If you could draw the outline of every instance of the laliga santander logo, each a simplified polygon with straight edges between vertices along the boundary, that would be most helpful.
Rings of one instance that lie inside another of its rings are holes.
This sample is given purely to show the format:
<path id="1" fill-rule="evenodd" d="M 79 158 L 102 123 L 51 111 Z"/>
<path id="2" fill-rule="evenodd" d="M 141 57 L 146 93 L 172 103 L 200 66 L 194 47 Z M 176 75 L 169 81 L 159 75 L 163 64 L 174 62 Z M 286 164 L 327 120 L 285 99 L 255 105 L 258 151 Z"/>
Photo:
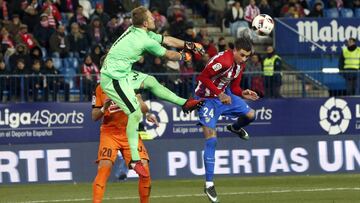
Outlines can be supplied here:
<path id="1" fill-rule="evenodd" d="M 154 124 L 149 122 L 146 119 L 146 124 L 145 129 L 146 127 L 146 132 L 150 134 L 152 137 L 153 138 L 162 136 L 166 129 L 167 124 L 169 121 L 168 116 L 162 104 L 154 101 L 150 101 L 148 100 L 145 102 L 147 106 L 148 106 L 152 113 L 154 113 L 157 118 L 159 122 L 159 127 L 155 126 Z"/>
<path id="2" fill-rule="evenodd" d="M 333 97 L 331 98 L 330 98 L 321 106 L 319 114 L 320 114 L 320 125 L 324 130 L 328 132 L 329 135 L 336 135 L 340 133 L 344 133 L 347 129 L 348 128 L 351 117 L 351 113 L 346 101 L 342 99 L 337 99 Z"/>

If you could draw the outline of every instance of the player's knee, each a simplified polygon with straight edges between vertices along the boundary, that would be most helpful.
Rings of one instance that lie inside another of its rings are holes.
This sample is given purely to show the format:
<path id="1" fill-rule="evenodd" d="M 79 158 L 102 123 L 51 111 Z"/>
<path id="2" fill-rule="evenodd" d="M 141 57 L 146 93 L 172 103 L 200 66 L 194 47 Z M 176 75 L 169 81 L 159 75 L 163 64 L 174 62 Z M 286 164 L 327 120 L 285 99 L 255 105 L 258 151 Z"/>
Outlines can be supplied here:
<path id="1" fill-rule="evenodd" d="M 247 115 L 246 113 L 246 116 L 249 121 L 249 122 L 253 122 L 255 119 L 255 112 L 252 108 Z"/>

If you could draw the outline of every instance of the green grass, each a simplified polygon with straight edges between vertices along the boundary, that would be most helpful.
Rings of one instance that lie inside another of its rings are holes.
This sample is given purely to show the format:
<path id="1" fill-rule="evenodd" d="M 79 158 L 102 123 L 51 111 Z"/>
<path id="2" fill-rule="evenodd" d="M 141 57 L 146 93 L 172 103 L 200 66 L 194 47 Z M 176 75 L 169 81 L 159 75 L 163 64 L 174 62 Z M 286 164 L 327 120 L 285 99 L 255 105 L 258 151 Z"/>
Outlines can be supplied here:
<path id="1" fill-rule="evenodd" d="M 216 186 L 218 194 L 222 203 L 245 203 L 249 202 L 258 203 L 344 203 L 360 203 L 360 174 L 350 174 L 346 175 L 301 176 L 248 177 L 216 178 Z M 90 202 L 92 190 L 90 183 L 82 183 L 80 184 L 48 184 L 4 185 L 0 186 L 0 202 L 82 202 Z M 152 187 L 151 200 L 152 203 L 204 203 L 208 202 L 207 198 L 203 195 L 203 179 L 191 179 L 189 180 L 161 180 L 153 181 Z M 107 188 L 104 203 L 117 202 L 135 203 L 139 201 L 137 198 L 137 181 L 129 181 L 118 183 L 109 183 Z"/>

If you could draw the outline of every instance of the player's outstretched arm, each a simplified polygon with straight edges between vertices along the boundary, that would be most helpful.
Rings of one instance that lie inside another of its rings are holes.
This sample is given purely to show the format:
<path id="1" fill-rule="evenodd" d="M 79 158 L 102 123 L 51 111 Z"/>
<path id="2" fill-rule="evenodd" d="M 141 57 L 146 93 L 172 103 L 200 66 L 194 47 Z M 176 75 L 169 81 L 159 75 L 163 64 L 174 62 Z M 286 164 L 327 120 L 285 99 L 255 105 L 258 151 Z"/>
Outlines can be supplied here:
<path id="1" fill-rule="evenodd" d="M 169 36 L 165 36 L 163 42 L 164 44 L 168 46 L 177 48 L 191 51 L 195 53 L 201 54 L 201 55 L 205 54 L 205 51 L 202 45 L 198 43 L 186 41 L 181 40 L 174 37 Z"/>
<path id="2" fill-rule="evenodd" d="M 188 53 L 184 51 L 179 52 L 170 50 L 166 50 L 165 55 L 164 54 L 165 58 L 166 58 L 170 60 L 177 61 L 182 60 L 186 61 L 190 61 L 191 59 L 191 54 Z"/>
<path id="3" fill-rule="evenodd" d="M 171 47 L 182 49 L 184 48 L 185 41 L 182 40 L 174 37 L 168 36 L 164 36 L 163 43 L 164 44 Z"/>

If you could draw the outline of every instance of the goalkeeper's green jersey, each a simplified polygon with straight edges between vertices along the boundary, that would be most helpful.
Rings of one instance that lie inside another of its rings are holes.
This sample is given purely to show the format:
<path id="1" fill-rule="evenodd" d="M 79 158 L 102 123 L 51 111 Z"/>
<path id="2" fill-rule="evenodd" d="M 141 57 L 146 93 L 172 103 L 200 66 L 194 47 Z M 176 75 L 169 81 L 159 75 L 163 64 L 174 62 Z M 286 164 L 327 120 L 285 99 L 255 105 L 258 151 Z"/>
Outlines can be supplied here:
<path id="1" fill-rule="evenodd" d="M 127 76 L 131 71 L 133 63 L 137 62 L 146 51 L 154 55 L 159 56 L 165 56 L 166 49 L 160 45 L 163 40 L 163 36 L 155 33 L 151 31 L 146 31 L 143 29 L 130 26 L 113 44 L 108 53 L 104 61 L 104 63 L 101 69 L 101 73 L 106 75 L 111 78 L 122 78 Z"/>

